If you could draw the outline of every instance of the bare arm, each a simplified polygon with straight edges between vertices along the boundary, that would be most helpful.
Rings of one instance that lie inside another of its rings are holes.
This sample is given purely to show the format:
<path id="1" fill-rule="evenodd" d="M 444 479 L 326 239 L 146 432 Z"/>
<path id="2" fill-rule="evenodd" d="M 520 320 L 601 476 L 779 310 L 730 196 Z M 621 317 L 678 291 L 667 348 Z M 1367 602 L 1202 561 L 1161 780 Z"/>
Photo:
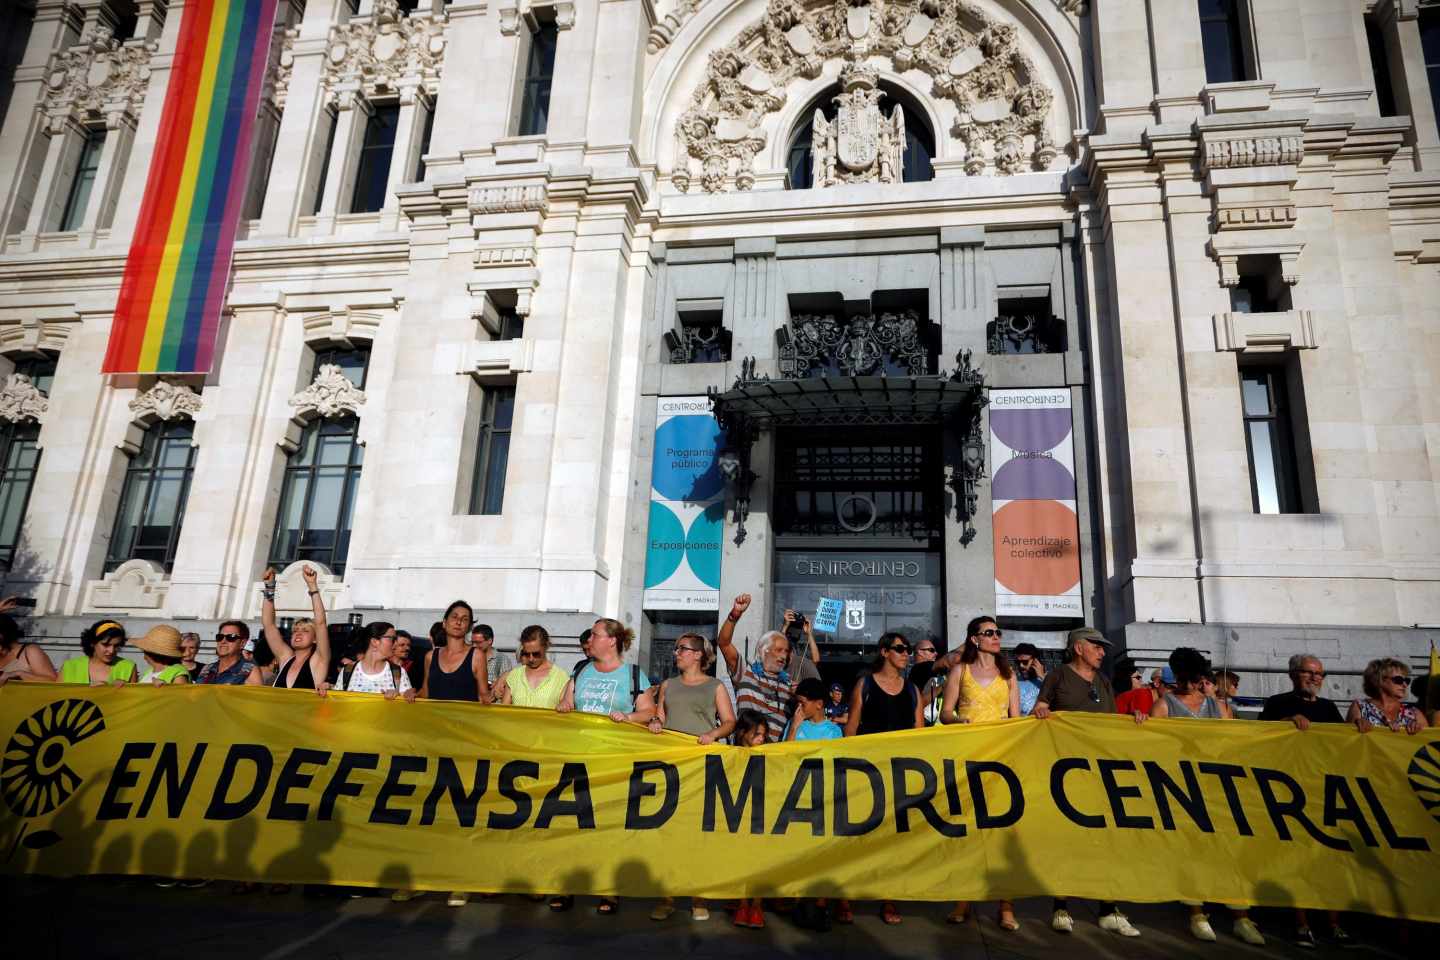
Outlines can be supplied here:
<path id="1" fill-rule="evenodd" d="M 331 653 L 326 612 L 322 596 L 317 586 L 317 575 L 315 570 L 307 564 L 301 571 L 311 600 L 314 625 L 314 635 L 315 651 L 312 655 L 317 665 L 311 672 L 322 678 L 328 675 Z"/>
<path id="2" fill-rule="evenodd" d="M 1169 714 L 1168 706 L 1163 698 L 1155 701 L 1148 715 L 1152 718 L 1168 718 Z"/>
<path id="3" fill-rule="evenodd" d="M 785 738 L 785 742 L 794 741 L 798 738 L 798 733 L 800 726 L 804 719 L 803 709 L 797 706 L 791 718 Z"/>
<path id="4" fill-rule="evenodd" d="M 1011 718 L 1017 718 L 1022 716 L 1020 705 L 1018 678 L 1012 675 L 1009 684 L 1009 707 L 1008 716 Z"/>
<path id="5" fill-rule="evenodd" d="M 253 686 L 262 686 L 261 668 L 255 665 L 248 673 L 242 685 Z"/>
<path id="6" fill-rule="evenodd" d="M 812 623 L 808 618 L 805 623 L 804 630 L 808 646 L 808 650 L 811 660 L 816 664 L 821 663 L 821 655 L 814 634 Z"/>
<path id="7" fill-rule="evenodd" d="M 925 727 L 924 706 L 923 698 L 919 696 L 919 692 L 917 688 L 915 701 L 916 702 L 913 728 L 920 729 Z"/>
<path id="8" fill-rule="evenodd" d="M 492 697 L 488 676 L 488 656 L 482 655 L 480 651 L 476 650 L 476 655 L 472 657 L 472 672 L 477 683 L 478 695 L 481 703 L 492 703 Z"/>
<path id="9" fill-rule="evenodd" d="M 293 656 L 293 650 L 285 641 L 277 625 L 274 596 L 276 572 L 273 567 L 266 569 L 262 577 L 263 590 L 261 611 L 262 631 L 267 645 L 276 659 L 277 663 L 284 663 L 287 658 Z"/>
<path id="10" fill-rule="evenodd" d="M 699 737 L 699 744 L 711 744 L 732 734 L 736 723 L 734 711 L 729 696 L 722 685 L 717 684 L 715 688 L 715 704 L 720 723 L 715 729 Z"/>
<path id="11" fill-rule="evenodd" d="M 951 669 L 947 677 L 943 698 L 943 703 L 940 718 L 942 724 L 955 724 L 967 722 L 956 711 L 959 701 L 959 694 L 962 677 L 963 667 L 956 669 Z"/>
<path id="12" fill-rule="evenodd" d="M 620 722 L 632 722 L 646 724 L 654 717 L 656 708 L 654 700 L 647 689 L 638 695 L 635 701 L 635 709 L 631 712 L 627 713 L 620 711 L 611 712 L 611 719 Z"/>
<path id="13" fill-rule="evenodd" d="M 557 712 L 564 713 L 572 712 L 574 709 L 574 698 L 575 682 L 573 678 L 567 682 L 563 695 L 556 707 Z"/>
<path id="14" fill-rule="evenodd" d="M 12 673 L 4 679 L 37 682 L 54 682 L 58 680 L 58 673 L 48 655 L 37 644 L 31 643 L 25 646 L 21 658 L 25 668 Z"/>
<path id="15" fill-rule="evenodd" d="M 1347 713 L 1346 721 L 1354 725 L 1359 732 L 1363 733 L 1367 733 L 1372 729 L 1372 725 L 1365 719 L 1360 709 L 1358 699 L 1351 702 L 1349 709 Z"/>
<path id="16" fill-rule="evenodd" d="M 419 693 L 420 698 L 428 699 L 428 679 L 430 675 L 431 662 L 433 657 L 437 655 L 437 650 L 433 648 L 425 654 L 422 680 L 422 684 Z"/>
<path id="17" fill-rule="evenodd" d="M 751 598 L 749 594 L 740 594 L 733 602 L 731 611 L 722 625 L 717 636 L 716 644 L 725 661 L 731 677 L 736 677 L 739 661 L 739 652 L 732 642 L 735 626 L 750 606 Z"/>
<path id="18" fill-rule="evenodd" d="M 857 680 L 852 692 L 849 712 L 844 729 L 845 736 L 850 737 L 857 735 L 860 722 L 863 703 L 862 694 L 864 679 Z"/>

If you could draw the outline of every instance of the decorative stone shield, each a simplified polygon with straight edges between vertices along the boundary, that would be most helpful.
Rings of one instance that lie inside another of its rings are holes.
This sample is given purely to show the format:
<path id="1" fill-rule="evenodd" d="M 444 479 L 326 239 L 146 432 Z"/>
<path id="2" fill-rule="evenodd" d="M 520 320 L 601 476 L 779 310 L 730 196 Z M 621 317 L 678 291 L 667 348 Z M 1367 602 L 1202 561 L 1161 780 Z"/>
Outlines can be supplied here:
<path id="1" fill-rule="evenodd" d="M 838 133 L 837 140 L 838 156 L 842 164 L 851 171 L 867 170 L 875 163 L 878 151 L 880 127 L 880 111 L 874 102 L 867 103 L 857 97 L 844 98 L 837 115 Z"/>

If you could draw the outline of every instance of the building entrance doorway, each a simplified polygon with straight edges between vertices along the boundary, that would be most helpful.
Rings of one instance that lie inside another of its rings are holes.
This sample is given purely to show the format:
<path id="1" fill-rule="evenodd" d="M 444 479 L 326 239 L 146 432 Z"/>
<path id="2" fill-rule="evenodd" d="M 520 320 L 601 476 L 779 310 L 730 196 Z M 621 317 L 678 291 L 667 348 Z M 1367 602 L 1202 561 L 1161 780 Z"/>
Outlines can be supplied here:
<path id="1" fill-rule="evenodd" d="M 785 608 L 794 609 L 812 621 L 823 599 L 838 600 L 844 605 L 835 631 L 815 633 L 827 665 L 852 664 L 873 654 L 882 633 L 898 630 L 912 642 L 944 633 L 943 478 L 939 427 L 927 426 L 788 428 L 777 431 L 772 516 L 775 543 L 771 622 L 781 624 Z"/>

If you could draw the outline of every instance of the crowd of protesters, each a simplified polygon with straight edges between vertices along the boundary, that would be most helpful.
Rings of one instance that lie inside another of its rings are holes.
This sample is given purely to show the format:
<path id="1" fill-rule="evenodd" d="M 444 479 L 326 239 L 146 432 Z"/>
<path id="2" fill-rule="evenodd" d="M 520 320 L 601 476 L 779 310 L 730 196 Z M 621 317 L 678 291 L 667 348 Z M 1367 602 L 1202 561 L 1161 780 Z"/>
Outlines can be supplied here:
<path id="1" fill-rule="evenodd" d="M 378 694 L 390 700 L 454 700 L 606 715 L 616 722 L 694 737 L 697 743 L 751 748 L 770 742 L 843 738 L 921 728 L 933 724 L 966 724 L 1067 712 L 1130 715 L 1139 724 L 1150 718 L 1233 719 L 1240 678 L 1230 670 L 1215 671 L 1199 650 L 1178 647 L 1147 679 L 1129 657 L 1104 671 L 1111 641 L 1093 627 L 1070 630 L 1063 665 L 1046 669 L 1039 650 L 1028 642 L 1003 650 L 1003 631 L 993 617 L 975 617 L 958 648 L 942 655 L 933 638 L 914 644 L 897 631 L 880 636 L 877 657 L 850 686 L 822 682 L 813 627 L 802 615 L 786 610 L 781 628 L 764 632 L 749 660 L 733 639 L 752 602 L 748 593 L 736 597 L 713 642 L 700 633 L 685 633 L 674 642 L 675 674 L 658 685 L 625 658 L 635 635 L 616 619 L 600 619 L 580 636 L 583 659 L 568 672 L 550 659 L 551 636 L 540 624 L 523 628 L 517 643 L 518 664 L 495 648 L 494 632 L 460 599 L 430 629 L 431 647 L 417 660 L 413 635 L 381 620 L 357 627 L 344 649 L 334 649 L 314 569 L 303 568 L 313 616 L 292 622 L 287 637 L 276 622 L 274 570 L 267 570 L 262 583 L 261 639 L 256 646 L 245 621 L 225 620 L 215 632 L 215 661 L 199 664 L 200 637 L 161 623 L 133 639 L 116 620 L 100 620 L 81 634 L 82 654 L 56 667 L 38 644 L 27 643 L 12 616 L 13 600 L 0 601 L 0 680 L 106 684 L 264 685 L 325 695 L 331 690 Z M 1415 733 L 1435 722 L 1435 713 L 1411 702 L 1409 665 L 1392 657 L 1372 660 L 1363 672 L 1363 692 L 1345 711 L 1320 695 L 1327 673 L 1318 657 L 1298 653 L 1287 665 L 1293 689 L 1266 699 L 1259 720 L 1289 722 L 1303 732 L 1315 723 L 1350 724 L 1358 730 Z M 795 916 L 820 929 L 854 920 L 849 900 L 801 901 Z M 1125 938 L 1141 935 L 1116 903 L 1100 903 L 1098 925 Z M 732 920 L 737 926 L 764 927 L 764 902 L 752 897 L 736 903 Z M 1265 939 L 1244 908 L 1232 907 L 1234 935 L 1250 944 L 1264 945 Z M 1202 903 L 1187 903 L 1190 933 L 1201 941 L 1217 940 Z M 1066 898 L 1054 899 L 1050 927 L 1061 934 L 1075 929 Z M 1305 910 L 1296 910 L 1295 943 L 1312 948 L 1317 942 Z M 1013 903 L 1002 899 L 996 906 L 1000 929 L 1019 930 Z M 1338 913 L 1326 916 L 1332 942 L 1348 941 Z M 973 905 L 960 901 L 946 918 L 952 923 L 967 923 Z M 894 903 L 883 901 L 880 915 L 887 925 L 904 922 Z M 674 899 L 664 898 L 650 916 L 663 921 L 675 913 Z M 140 651 L 145 672 L 119 653 L 128 642 Z M 556 894 L 548 903 L 556 912 L 572 908 L 574 896 Z M 692 919 L 709 919 L 706 901 L 691 899 Z M 619 900 L 605 897 L 596 908 L 602 915 L 619 910 Z M 452 891 L 446 902 L 457 907 L 468 903 L 469 893 Z M 409 900 L 415 891 L 396 890 L 391 899 Z"/>

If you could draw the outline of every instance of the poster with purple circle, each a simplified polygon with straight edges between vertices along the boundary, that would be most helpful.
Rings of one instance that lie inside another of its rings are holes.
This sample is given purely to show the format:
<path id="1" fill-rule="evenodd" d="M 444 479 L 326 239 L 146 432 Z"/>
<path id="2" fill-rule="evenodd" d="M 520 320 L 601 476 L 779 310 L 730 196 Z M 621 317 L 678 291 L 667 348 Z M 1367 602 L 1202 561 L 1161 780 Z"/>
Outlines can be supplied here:
<path id="1" fill-rule="evenodd" d="M 717 462 L 721 432 L 710 410 L 708 397 L 658 397 L 654 438 L 643 601 L 644 610 L 718 611 L 724 511 L 724 486 Z"/>
<path id="2" fill-rule="evenodd" d="M 997 616 L 1083 617 L 1071 398 L 1067 387 L 1043 389 L 992 390 L 989 394 L 992 512 Z"/>

